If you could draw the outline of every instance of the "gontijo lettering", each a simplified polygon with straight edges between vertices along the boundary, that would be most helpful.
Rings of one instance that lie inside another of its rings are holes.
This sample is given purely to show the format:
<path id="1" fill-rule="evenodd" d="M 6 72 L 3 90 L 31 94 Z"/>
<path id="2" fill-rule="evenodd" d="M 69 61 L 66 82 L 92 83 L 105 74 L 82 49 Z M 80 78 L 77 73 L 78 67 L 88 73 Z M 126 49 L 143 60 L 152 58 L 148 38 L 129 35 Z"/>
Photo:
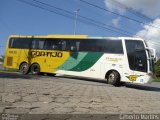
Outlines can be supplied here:
<path id="1" fill-rule="evenodd" d="M 63 56 L 62 52 L 51 52 L 37 51 L 31 51 L 31 55 L 34 57 L 42 56 L 53 57 L 62 57 Z"/>

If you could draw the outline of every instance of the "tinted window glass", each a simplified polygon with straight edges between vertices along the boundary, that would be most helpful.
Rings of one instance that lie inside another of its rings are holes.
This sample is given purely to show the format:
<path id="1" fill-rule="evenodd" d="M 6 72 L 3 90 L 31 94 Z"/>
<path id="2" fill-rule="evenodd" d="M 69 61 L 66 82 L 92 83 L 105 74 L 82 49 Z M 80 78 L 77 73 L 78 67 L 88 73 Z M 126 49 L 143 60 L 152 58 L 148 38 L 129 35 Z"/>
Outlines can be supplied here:
<path id="1" fill-rule="evenodd" d="M 23 49 L 27 48 L 38 49 L 55 50 L 59 50 L 74 51 L 80 51 L 89 52 L 87 51 L 94 52 L 98 52 L 115 53 L 122 54 L 123 52 L 122 41 L 120 40 L 109 40 L 91 39 L 84 39 L 86 40 L 78 39 L 50 39 L 52 38 L 47 39 L 31 38 L 33 39 L 25 38 L 11 38 L 9 42 L 9 47 L 12 48 L 23 48 Z"/>
<path id="2" fill-rule="evenodd" d="M 31 39 L 25 38 L 11 38 L 9 42 L 9 48 L 16 48 L 25 49 L 30 48 L 31 43 Z"/>
<path id="3" fill-rule="evenodd" d="M 50 50 L 65 50 L 66 46 L 66 41 L 62 39 L 46 39 L 45 49 Z"/>
<path id="4" fill-rule="evenodd" d="M 127 53 L 129 64 L 130 69 L 133 70 L 145 72 L 147 71 L 147 63 L 146 52 L 144 48 L 144 45 L 142 41 L 131 40 L 127 40 L 125 41 L 126 45 Z"/>
<path id="5" fill-rule="evenodd" d="M 69 51 L 79 51 L 80 40 L 74 40 L 70 39 L 72 40 L 66 40 L 66 50 Z"/>
<path id="6" fill-rule="evenodd" d="M 32 39 L 32 49 L 44 49 L 45 39 L 41 39 L 35 38 L 36 39 Z"/>
<path id="7" fill-rule="evenodd" d="M 81 40 L 80 46 L 80 50 L 78 51 L 89 51 L 98 52 L 99 51 L 97 46 L 95 45 L 97 44 L 95 40 L 87 39 L 85 40 Z"/>
<path id="8" fill-rule="evenodd" d="M 105 41 L 100 44 L 103 44 L 104 48 L 103 46 L 102 52 L 112 53 L 116 53 L 119 54 L 123 53 L 122 41 L 120 40 L 103 40 Z"/>
<path id="9" fill-rule="evenodd" d="M 123 52 L 122 41 L 120 40 L 102 40 L 98 39 L 100 40 L 94 39 L 88 39 L 86 40 L 82 40 L 80 44 L 80 51 L 85 51 L 100 52 L 113 53 L 122 54 Z"/>

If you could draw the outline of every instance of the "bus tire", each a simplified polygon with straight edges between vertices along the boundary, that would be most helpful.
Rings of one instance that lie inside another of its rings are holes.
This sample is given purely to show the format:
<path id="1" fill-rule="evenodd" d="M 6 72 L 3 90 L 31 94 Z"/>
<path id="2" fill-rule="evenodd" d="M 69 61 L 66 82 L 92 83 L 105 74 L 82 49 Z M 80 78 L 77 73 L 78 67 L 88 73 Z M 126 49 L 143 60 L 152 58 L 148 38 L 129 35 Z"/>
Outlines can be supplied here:
<path id="1" fill-rule="evenodd" d="M 39 75 L 40 73 L 40 68 L 39 64 L 35 63 L 33 65 L 32 63 L 30 70 L 31 74 L 35 75 Z"/>
<path id="2" fill-rule="evenodd" d="M 28 63 L 25 62 L 21 64 L 19 68 L 20 73 L 24 74 L 24 75 L 28 74 L 29 70 L 29 66 Z"/>
<path id="3" fill-rule="evenodd" d="M 113 71 L 109 72 L 107 76 L 107 80 L 108 84 L 114 85 L 115 86 L 119 86 L 120 80 L 120 76 L 118 72 L 116 71 Z"/>

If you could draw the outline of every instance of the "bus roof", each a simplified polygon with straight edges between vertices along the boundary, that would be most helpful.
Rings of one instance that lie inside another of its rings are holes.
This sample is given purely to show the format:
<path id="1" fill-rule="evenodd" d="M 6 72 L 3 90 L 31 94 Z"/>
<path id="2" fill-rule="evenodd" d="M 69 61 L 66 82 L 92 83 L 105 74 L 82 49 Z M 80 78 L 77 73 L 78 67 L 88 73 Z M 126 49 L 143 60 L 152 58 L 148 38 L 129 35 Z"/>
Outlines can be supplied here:
<path id="1" fill-rule="evenodd" d="M 23 35 L 11 35 L 8 37 L 12 38 L 10 37 L 23 38 L 88 38 L 88 36 L 86 35 L 63 35 L 59 34 L 56 34 L 52 35 L 45 35 L 47 36 L 43 35 L 32 35 L 34 36 L 30 35 L 25 35 L 27 36 Z"/>
<path id="2" fill-rule="evenodd" d="M 84 38 L 88 39 L 86 38 L 95 39 L 114 39 L 112 40 L 117 39 L 122 39 L 137 40 L 144 40 L 142 38 L 132 37 L 99 37 L 84 35 L 72 35 L 58 34 L 52 34 L 54 35 L 50 34 L 52 35 L 45 35 L 47 36 L 43 35 L 32 35 L 34 36 L 30 35 L 10 35 L 9 38 L 13 37 L 20 38 L 77 38 L 81 39 L 79 38 L 86 39 Z"/>

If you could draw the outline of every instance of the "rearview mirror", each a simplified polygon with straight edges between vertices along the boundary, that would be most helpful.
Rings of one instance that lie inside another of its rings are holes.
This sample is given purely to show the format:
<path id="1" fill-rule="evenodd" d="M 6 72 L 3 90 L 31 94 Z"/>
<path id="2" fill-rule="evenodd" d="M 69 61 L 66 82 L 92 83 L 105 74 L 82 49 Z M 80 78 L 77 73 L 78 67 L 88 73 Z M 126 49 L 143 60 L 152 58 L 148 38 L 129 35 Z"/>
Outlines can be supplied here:
<path id="1" fill-rule="evenodd" d="M 151 55 L 151 59 L 152 57 L 155 61 L 156 59 L 156 50 L 153 48 L 148 48 L 147 46 L 146 50 L 150 50 L 149 51 Z"/>

